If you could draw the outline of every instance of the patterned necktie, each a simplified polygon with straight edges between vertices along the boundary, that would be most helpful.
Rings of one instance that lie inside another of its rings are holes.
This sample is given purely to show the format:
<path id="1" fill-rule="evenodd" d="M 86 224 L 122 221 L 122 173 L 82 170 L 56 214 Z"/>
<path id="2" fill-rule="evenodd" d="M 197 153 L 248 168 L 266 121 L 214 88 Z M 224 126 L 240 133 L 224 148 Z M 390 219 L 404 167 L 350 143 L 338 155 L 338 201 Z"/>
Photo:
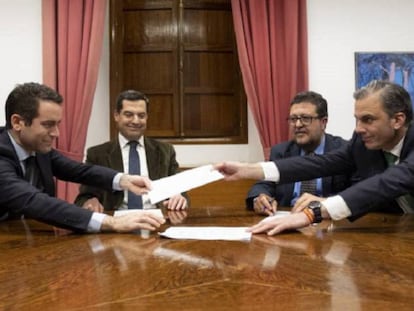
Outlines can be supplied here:
<path id="1" fill-rule="evenodd" d="M 300 191 L 300 195 L 301 195 L 306 192 L 311 194 L 316 195 L 316 179 L 311 179 L 313 180 L 305 180 L 301 182 Z M 314 152 L 310 152 L 305 155 L 307 156 L 313 156 L 314 154 Z"/>
<path id="2" fill-rule="evenodd" d="M 136 141 L 131 141 L 128 143 L 130 147 L 129 154 L 129 164 L 128 173 L 132 175 L 140 175 L 140 162 L 139 155 L 137 149 L 138 142 Z M 128 209 L 142 209 L 143 207 L 142 196 L 139 196 L 129 191 L 128 192 Z"/>
<path id="3" fill-rule="evenodd" d="M 406 213 L 414 213 L 413 206 L 414 208 L 414 199 L 410 194 L 406 194 L 397 198 L 396 200 L 401 209 Z M 389 167 L 395 164 L 398 158 L 397 156 L 389 152 L 383 151 L 383 153 L 387 163 L 388 168 Z"/>

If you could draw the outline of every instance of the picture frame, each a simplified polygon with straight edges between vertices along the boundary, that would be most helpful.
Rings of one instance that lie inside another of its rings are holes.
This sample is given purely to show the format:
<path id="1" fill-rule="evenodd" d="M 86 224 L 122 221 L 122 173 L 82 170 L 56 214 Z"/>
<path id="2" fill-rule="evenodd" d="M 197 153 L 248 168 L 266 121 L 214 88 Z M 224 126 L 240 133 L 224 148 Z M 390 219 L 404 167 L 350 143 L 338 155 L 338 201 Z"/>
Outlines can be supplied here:
<path id="1" fill-rule="evenodd" d="M 414 52 L 355 52 L 355 80 L 356 88 L 359 89 L 373 80 L 385 80 L 393 82 L 404 87 L 410 95 L 412 101 L 414 104 Z"/>

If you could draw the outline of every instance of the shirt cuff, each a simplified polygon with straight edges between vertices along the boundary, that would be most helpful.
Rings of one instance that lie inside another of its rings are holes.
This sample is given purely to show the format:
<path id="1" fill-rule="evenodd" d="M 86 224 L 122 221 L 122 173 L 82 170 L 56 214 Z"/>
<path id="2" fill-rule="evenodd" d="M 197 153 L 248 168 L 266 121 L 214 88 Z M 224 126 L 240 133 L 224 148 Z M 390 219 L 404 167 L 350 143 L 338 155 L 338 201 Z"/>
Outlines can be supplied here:
<path id="1" fill-rule="evenodd" d="M 95 233 L 100 231 L 103 221 L 103 219 L 107 216 L 106 214 L 94 212 L 88 224 L 88 226 L 87 231 L 91 233 Z"/>
<path id="2" fill-rule="evenodd" d="M 264 174 L 264 180 L 269 181 L 275 182 L 279 182 L 280 178 L 280 174 L 279 171 L 274 162 L 259 162 L 263 170 Z"/>
<path id="3" fill-rule="evenodd" d="M 340 220 L 348 217 L 351 216 L 351 211 L 342 197 L 338 195 L 330 197 L 329 197 L 325 200 L 322 203 L 325 208 L 330 216 L 331 219 L 336 220 Z"/>
<path id="4" fill-rule="evenodd" d="M 114 177 L 112 185 L 114 191 L 115 190 L 119 191 L 123 190 L 120 186 L 120 180 L 123 174 L 124 173 L 117 173 Z"/>

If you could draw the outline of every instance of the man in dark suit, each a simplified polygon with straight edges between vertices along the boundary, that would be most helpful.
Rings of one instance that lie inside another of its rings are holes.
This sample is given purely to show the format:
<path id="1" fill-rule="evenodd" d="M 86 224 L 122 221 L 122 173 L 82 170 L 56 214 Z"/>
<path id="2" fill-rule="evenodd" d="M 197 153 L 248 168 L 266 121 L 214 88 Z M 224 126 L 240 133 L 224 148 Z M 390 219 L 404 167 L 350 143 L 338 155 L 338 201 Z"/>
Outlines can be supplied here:
<path id="1" fill-rule="evenodd" d="M 118 171 L 123 171 L 127 172 L 133 168 L 130 164 L 129 156 L 132 148 L 136 149 L 138 153 L 139 163 L 134 164 L 140 167 L 140 176 L 148 176 L 153 180 L 176 174 L 179 166 L 176 160 L 176 154 L 172 145 L 144 136 L 147 125 L 149 100 L 143 93 L 133 90 L 127 90 L 119 94 L 116 103 L 116 107 L 114 113 L 114 117 L 119 132 L 117 138 L 99 145 L 89 148 L 87 152 L 86 163 L 99 165 L 109 167 Z M 148 208 L 152 207 L 146 195 L 143 195 L 138 206 L 129 204 L 130 198 L 126 191 L 122 192 L 107 191 L 94 187 L 82 185 L 79 194 L 75 200 L 75 203 L 89 209 L 96 211 L 120 209 Z M 163 205 L 170 210 L 183 210 L 187 208 L 187 200 L 185 196 L 178 194 L 163 202 Z M 136 146 L 131 147 L 131 142 L 135 142 Z"/>
<path id="2" fill-rule="evenodd" d="M 154 216 L 149 213 L 137 213 L 122 217 L 113 217 L 91 211 L 55 198 L 55 189 L 54 178 L 78 183 L 82 183 L 115 190 L 126 190 L 139 194 L 147 192 L 150 186 L 150 181 L 144 177 L 124 174 L 108 168 L 82 164 L 65 157 L 52 147 L 55 140 L 59 135 L 58 127 L 62 118 L 62 97 L 56 92 L 47 86 L 35 83 L 26 83 L 15 87 L 7 98 L 5 107 L 6 127 L 0 129 L 0 219 L 22 217 L 31 218 L 63 228 L 81 232 L 113 231 L 122 232 L 144 229 L 154 230 L 166 221 L 162 218 Z"/>
<path id="3" fill-rule="evenodd" d="M 330 135 L 325 133 L 328 117 L 327 101 L 319 94 L 311 91 L 298 93 L 292 100 L 290 106 L 290 111 L 288 119 L 292 140 L 278 144 L 272 147 L 269 160 L 274 161 L 277 159 L 286 158 L 294 156 L 311 156 L 311 154 L 324 154 L 330 151 L 338 149 L 348 143 L 340 137 Z M 348 175 L 344 175 L 329 176 L 322 178 L 318 178 L 312 182 L 315 186 L 306 188 L 306 184 L 299 181 L 294 183 L 281 184 L 279 185 L 270 181 L 258 181 L 250 190 L 246 199 L 246 204 L 248 209 L 252 209 L 259 214 L 270 215 L 274 213 L 278 206 L 293 206 L 298 198 L 304 193 L 308 195 L 315 195 L 321 197 L 326 197 L 337 193 L 350 185 Z M 312 191 L 308 193 L 306 191 Z"/>
<path id="4" fill-rule="evenodd" d="M 411 100 L 407 91 L 401 86 L 385 81 L 373 81 L 354 93 L 355 102 L 354 113 L 356 120 L 355 132 L 349 144 L 341 149 L 327 154 L 310 157 L 295 157 L 267 162 L 252 164 L 244 164 L 236 162 L 219 163 L 214 167 L 225 174 L 227 180 L 235 180 L 241 178 L 251 178 L 271 180 L 280 183 L 284 183 L 349 172 L 353 172 L 353 185 L 341 192 L 337 195 L 316 201 L 312 198 L 302 198 L 298 199 L 293 209 L 293 213 L 283 218 L 275 217 L 257 224 L 250 229 L 252 233 L 266 232 L 270 235 L 275 234 L 287 229 L 294 229 L 327 219 L 339 220 L 348 217 L 351 221 L 371 211 L 381 211 L 393 213 L 413 213 L 414 177 L 414 128 L 412 124 L 413 113 Z"/>

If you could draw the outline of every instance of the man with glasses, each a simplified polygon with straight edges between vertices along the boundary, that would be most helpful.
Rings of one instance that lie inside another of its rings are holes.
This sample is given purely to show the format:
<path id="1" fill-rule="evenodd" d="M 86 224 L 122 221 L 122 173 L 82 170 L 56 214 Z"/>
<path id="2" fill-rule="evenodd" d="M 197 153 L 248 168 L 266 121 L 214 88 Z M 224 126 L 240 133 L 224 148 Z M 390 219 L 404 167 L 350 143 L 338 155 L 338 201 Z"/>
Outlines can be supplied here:
<path id="1" fill-rule="evenodd" d="M 327 102 L 320 94 L 310 91 L 298 93 L 291 102 L 289 116 L 287 119 L 290 129 L 290 133 L 292 140 L 278 144 L 272 147 L 270 155 L 270 161 L 295 156 L 311 156 L 315 154 L 323 154 L 341 147 L 347 143 L 340 137 L 324 133 L 328 119 Z M 293 206 L 298 198 L 302 195 L 318 200 L 324 197 L 335 194 L 349 186 L 349 178 L 345 175 L 337 175 L 317 179 L 280 185 L 270 181 L 261 181 L 256 183 L 250 190 L 246 199 L 246 207 L 262 215 L 270 215 L 274 213 L 278 206 Z"/>
<path id="2" fill-rule="evenodd" d="M 386 81 L 375 80 L 354 93 L 354 114 L 356 122 L 353 136 L 345 148 L 333 151 L 328 154 L 307 158 L 295 157 L 268 162 L 254 163 L 225 162 L 215 165 L 215 168 L 225 175 L 226 180 L 235 180 L 243 178 L 250 178 L 271 180 L 279 184 L 353 171 L 352 185 L 338 194 L 316 202 L 302 197 L 296 202 L 291 214 L 282 218 L 275 217 L 260 222 L 249 229 L 253 233 L 265 232 L 270 235 L 307 226 L 312 223 L 318 223 L 325 219 L 339 220 L 346 218 L 352 221 L 368 213 L 378 211 L 399 214 L 414 214 L 414 143 L 413 110 L 410 95 L 402 86 Z"/>

